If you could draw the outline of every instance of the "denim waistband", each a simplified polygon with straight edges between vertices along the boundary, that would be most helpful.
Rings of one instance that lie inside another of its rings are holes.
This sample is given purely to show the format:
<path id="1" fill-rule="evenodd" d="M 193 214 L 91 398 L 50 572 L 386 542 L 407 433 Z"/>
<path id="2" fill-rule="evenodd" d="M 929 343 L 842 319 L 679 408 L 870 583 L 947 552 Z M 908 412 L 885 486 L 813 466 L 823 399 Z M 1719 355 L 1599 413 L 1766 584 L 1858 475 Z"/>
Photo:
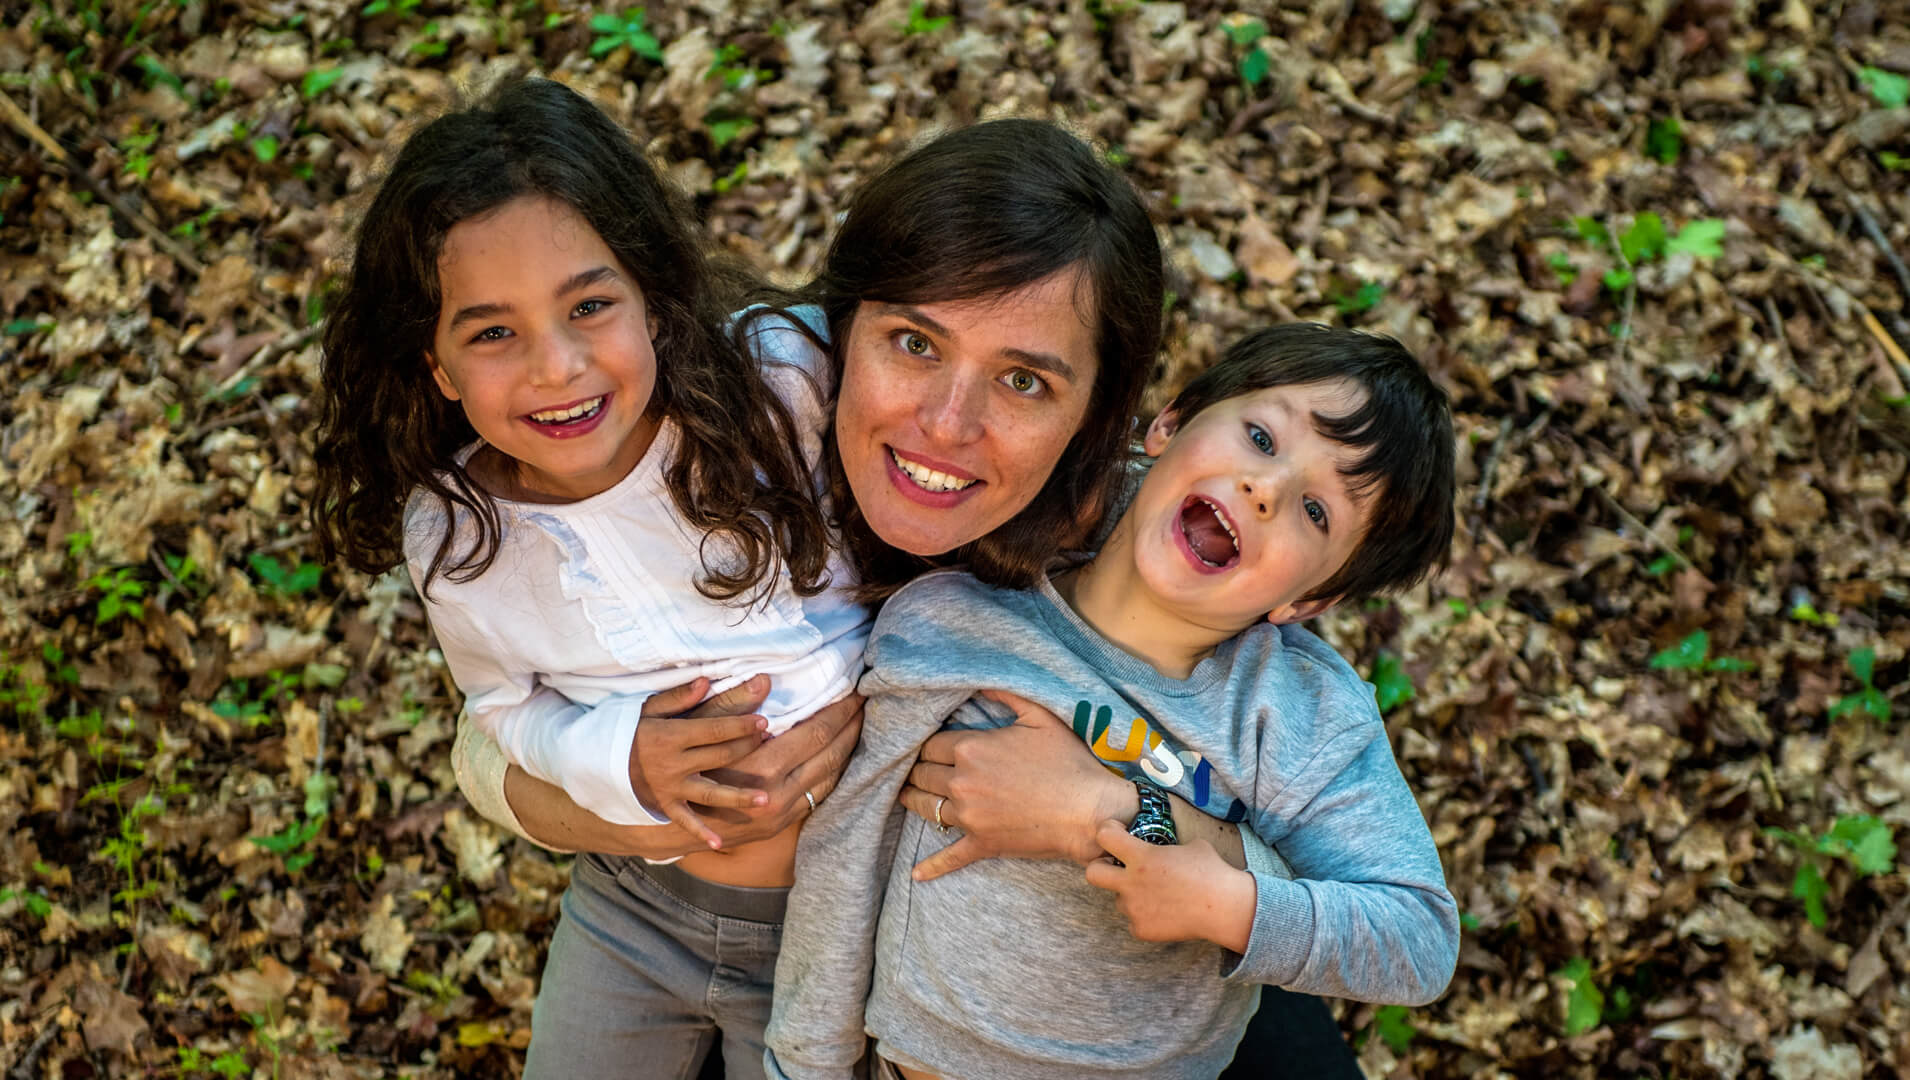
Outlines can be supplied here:
<path id="1" fill-rule="evenodd" d="M 649 863 L 641 859 L 631 859 L 629 864 L 656 884 L 686 902 L 715 916 L 778 924 L 783 922 L 789 887 L 745 887 L 712 882 L 687 873 L 674 864 Z"/>

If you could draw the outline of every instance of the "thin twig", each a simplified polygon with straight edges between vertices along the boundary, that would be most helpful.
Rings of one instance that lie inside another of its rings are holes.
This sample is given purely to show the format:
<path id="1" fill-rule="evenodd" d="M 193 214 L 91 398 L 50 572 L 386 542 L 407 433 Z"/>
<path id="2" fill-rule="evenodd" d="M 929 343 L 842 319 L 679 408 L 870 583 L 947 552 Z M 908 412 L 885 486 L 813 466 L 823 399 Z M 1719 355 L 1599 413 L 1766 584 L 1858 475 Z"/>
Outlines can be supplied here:
<path id="1" fill-rule="evenodd" d="M 277 539 L 261 545 L 254 550 L 259 554 L 272 554 L 301 547 L 312 541 L 314 537 L 313 533 L 308 531 Z"/>
<path id="2" fill-rule="evenodd" d="M 41 147 L 57 163 L 101 200 L 197 277 L 206 272 L 203 263 L 135 208 L 126 204 L 79 166 L 61 144 L 31 119 L 4 91 L 0 91 L 0 111 L 14 128 L 30 141 Z"/>
<path id="3" fill-rule="evenodd" d="M 210 400 L 224 394 L 264 366 L 280 357 L 301 347 L 318 333 L 319 327 L 314 325 L 296 330 L 288 330 L 279 339 L 262 347 L 217 385 L 206 392 L 202 397 L 202 401 Z"/>
<path id="4" fill-rule="evenodd" d="M 1868 308 L 1859 301 L 1859 307 L 1863 323 L 1894 364 L 1904 381 L 1910 382 L 1910 358 Z"/>
<path id="5" fill-rule="evenodd" d="M 47 1018 L 47 1023 L 23 1056 L 18 1061 L 9 1074 L 15 1080 L 30 1080 L 36 1073 L 36 1065 L 45 1048 L 60 1030 L 56 1012 Z"/>
<path id="6" fill-rule="evenodd" d="M 1910 304 L 1910 269 L 1897 254 L 1887 235 L 1866 204 L 1854 192 L 1844 191 L 1845 199 L 1856 215 L 1865 232 L 1878 248 L 1898 279 L 1906 302 Z"/>
<path id="7" fill-rule="evenodd" d="M 1628 510 L 1613 496 L 1601 486 L 1594 485 L 1590 488 L 1616 513 L 1627 527 L 1649 539 L 1658 549 L 1673 559 L 1681 568 L 1697 572 L 1694 564 L 1676 546 L 1665 541 Z"/>
<path id="8" fill-rule="evenodd" d="M 1475 510 L 1483 510 L 1488 504 L 1496 472 L 1506 451 L 1515 419 L 1509 415 L 1501 420 L 1497 437 L 1489 451 L 1487 459 L 1482 471 L 1478 489 L 1475 494 L 1473 504 Z"/>
<path id="9" fill-rule="evenodd" d="M 1621 322 L 1618 332 L 1619 340 L 1618 364 L 1622 367 L 1628 360 L 1637 289 L 1636 272 L 1630 261 L 1625 255 L 1617 239 L 1613 237 L 1611 247 L 1627 275 L 1627 285 L 1623 300 Z"/>

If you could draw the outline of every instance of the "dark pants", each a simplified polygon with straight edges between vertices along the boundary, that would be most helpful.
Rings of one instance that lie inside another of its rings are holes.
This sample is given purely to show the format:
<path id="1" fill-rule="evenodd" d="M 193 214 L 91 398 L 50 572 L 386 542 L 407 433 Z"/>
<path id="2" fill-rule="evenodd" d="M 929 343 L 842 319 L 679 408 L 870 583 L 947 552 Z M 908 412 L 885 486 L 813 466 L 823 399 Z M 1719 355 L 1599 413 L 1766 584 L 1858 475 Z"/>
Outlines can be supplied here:
<path id="1" fill-rule="evenodd" d="M 1364 1080 L 1356 1059 L 1325 1003 L 1320 998 L 1265 986 L 1260 1005 L 1238 1047 L 1233 1063 L 1222 1073 L 1221 1080 L 1275 1080 L 1286 1077 L 1308 1080 Z M 717 1054 L 711 1054 L 697 1080 L 725 1080 Z"/>

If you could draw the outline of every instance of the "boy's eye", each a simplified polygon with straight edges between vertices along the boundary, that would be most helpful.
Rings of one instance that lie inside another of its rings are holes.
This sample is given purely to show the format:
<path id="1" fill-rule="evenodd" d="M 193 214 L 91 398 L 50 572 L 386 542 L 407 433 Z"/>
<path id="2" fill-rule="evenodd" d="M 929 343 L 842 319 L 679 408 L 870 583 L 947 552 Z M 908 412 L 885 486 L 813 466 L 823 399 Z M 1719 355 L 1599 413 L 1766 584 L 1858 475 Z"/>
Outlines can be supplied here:
<path id="1" fill-rule="evenodd" d="M 1327 512 L 1323 504 L 1313 499 L 1309 498 L 1303 500 L 1303 506 L 1309 520 L 1316 526 L 1324 530 L 1328 528 L 1328 519 Z"/>
<path id="2" fill-rule="evenodd" d="M 904 331 L 900 337 L 900 342 L 903 349 L 912 355 L 920 356 L 929 354 L 932 347 L 928 339 L 922 334 L 910 331 Z"/>
<path id="3" fill-rule="evenodd" d="M 1038 393 L 1044 386 L 1042 380 L 1032 373 L 1022 369 L 1018 369 L 1007 374 L 1004 380 L 1007 385 L 1018 394 L 1031 395 Z"/>
<path id="4" fill-rule="evenodd" d="M 573 311 L 573 315 L 577 317 L 588 316 L 609 306 L 609 301 L 601 299 L 589 299 L 579 303 Z"/>
<path id="5" fill-rule="evenodd" d="M 1257 449 L 1263 453 L 1271 455 L 1275 452 L 1275 446 L 1272 438 L 1267 431 L 1255 424 L 1248 424 L 1247 428 L 1248 436 Z"/>

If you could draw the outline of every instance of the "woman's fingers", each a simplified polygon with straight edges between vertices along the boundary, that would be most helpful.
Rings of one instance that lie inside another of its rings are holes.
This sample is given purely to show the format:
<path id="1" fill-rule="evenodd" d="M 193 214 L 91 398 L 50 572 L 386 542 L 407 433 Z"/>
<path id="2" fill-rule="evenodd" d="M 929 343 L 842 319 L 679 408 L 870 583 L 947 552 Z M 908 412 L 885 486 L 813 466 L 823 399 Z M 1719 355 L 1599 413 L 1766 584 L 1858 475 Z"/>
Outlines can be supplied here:
<path id="1" fill-rule="evenodd" d="M 992 853 L 973 837 L 965 835 L 951 844 L 918 863 L 912 870 L 912 878 L 919 882 L 929 881 L 986 858 L 992 857 Z"/>
<path id="2" fill-rule="evenodd" d="M 694 709 L 690 709 L 687 715 L 693 718 L 704 718 L 724 716 L 737 716 L 754 712 L 766 698 L 771 684 L 769 677 L 759 674 L 748 679 L 699 704 L 693 701 Z"/>
<path id="3" fill-rule="evenodd" d="M 833 791 L 858 741 L 861 728 L 861 699 L 857 697 L 851 713 L 818 752 L 807 758 L 791 775 L 791 780 L 803 791 L 807 791 L 819 804 Z"/>
<path id="4" fill-rule="evenodd" d="M 672 822 L 676 823 L 713 850 L 722 848 L 722 839 L 687 803 L 677 802 L 666 809 L 667 815 Z"/>
<path id="5" fill-rule="evenodd" d="M 930 736 L 923 744 L 918 754 L 918 760 L 925 763 L 934 763 L 944 765 L 953 765 L 956 760 L 956 752 L 961 743 L 975 736 L 978 732 L 968 731 L 943 731 Z"/>
<path id="6" fill-rule="evenodd" d="M 957 773 L 953 766 L 920 761 L 911 768 L 904 791 L 918 789 L 931 799 L 935 797 L 953 797 L 951 786 Z"/>
<path id="7" fill-rule="evenodd" d="M 700 775 L 688 779 L 684 788 L 688 801 L 702 806 L 744 810 L 754 809 L 764 805 L 769 801 L 769 794 L 761 789 L 732 786 Z"/>
<path id="8" fill-rule="evenodd" d="M 761 745 L 763 737 L 759 729 L 746 729 L 742 735 L 720 742 L 713 742 L 686 748 L 679 759 L 686 772 L 696 774 L 725 769 L 740 762 Z M 706 801 L 692 797 L 691 801 Z"/>
<path id="9" fill-rule="evenodd" d="M 660 716 L 673 716 L 688 710 L 702 700 L 710 685 L 706 677 L 698 677 L 690 682 L 677 687 L 658 692 L 645 701 L 639 713 L 642 717 Z"/>

